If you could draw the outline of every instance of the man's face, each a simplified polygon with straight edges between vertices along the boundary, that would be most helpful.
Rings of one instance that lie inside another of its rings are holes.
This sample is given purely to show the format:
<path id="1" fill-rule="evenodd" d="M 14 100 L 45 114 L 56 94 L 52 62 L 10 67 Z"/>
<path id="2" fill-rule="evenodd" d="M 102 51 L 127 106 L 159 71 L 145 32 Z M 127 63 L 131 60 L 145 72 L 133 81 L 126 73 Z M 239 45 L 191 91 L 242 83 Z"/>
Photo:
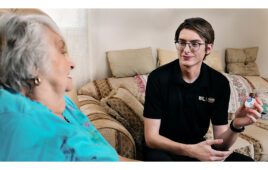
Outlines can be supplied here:
<path id="1" fill-rule="evenodd" d="M 180 32 L 179 36 L 178 43 L 176 43 L 180 61 L 180 64 L 187 67 L 191 67 L 196 66 L 196 65 L 201 66 L 203 60 L 205 56 L 205 54 L 209 54 L 212 49 L 212 44 L 207 44 L 207 51 L 206 49 L 206 45 L 203 39 L 194 31 L 188 29 L 184 29 Z"/>

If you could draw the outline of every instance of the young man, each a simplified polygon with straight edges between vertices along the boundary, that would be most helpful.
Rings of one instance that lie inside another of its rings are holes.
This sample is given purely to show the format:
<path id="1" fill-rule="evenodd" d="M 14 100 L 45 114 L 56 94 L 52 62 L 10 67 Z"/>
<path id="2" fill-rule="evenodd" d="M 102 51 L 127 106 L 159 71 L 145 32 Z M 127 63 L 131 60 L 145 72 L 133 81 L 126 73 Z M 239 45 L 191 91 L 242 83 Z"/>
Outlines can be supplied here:
<path id="1" fill-rule="evenodd" d="M 228 106 L 230 94 L 230 89 L 228 80 L 220 73 L 203 63 L 204 58 L 212 51 L 214 40 L 214 31 L 211 25 L 205 20 L 201 18 L 191 18 L 185 20 L 178 28 L 175 35 L 175 43 L 178 53 L 179 59 L 174 61 L 155 70 L 149 75 L 147 85 L 144 111 L 145 137 L 146 144 L 145 151 L 145 160 L 152 161 L 244 161 L 252 161 L 251 158 L 228 150 L 236 140 L 240 132 L 244 131 L 244 127 L 253 123 L 261 116 L 262 108 L 262 103 L 257 99 L 254 109 L 250 109 L 243 106 L 237 110 L 236 115 L 229 127 L 228 124 Z M 205 140 L 204 137 L 208 129 L 211 120 L 213 127 L 214 140 Z"/>

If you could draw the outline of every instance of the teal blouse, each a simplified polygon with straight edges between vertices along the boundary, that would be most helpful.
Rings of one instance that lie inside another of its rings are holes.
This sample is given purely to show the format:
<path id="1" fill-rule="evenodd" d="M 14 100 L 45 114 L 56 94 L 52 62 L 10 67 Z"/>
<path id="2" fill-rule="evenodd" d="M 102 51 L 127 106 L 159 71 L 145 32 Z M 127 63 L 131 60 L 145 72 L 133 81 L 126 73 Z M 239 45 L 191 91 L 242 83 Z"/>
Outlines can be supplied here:
<path id="1" fill-rule="evenodd" d="M 69 98 L 65 95 L 66 107 L 63 116 L 65 117 L 66 121 L 53 114 L 47 107 L 20 94 L 6 89 L 0 89 L 0 161 L 118 161 L 119 159 L 118 155 L 114 149 L 103 137 L 96 129 L 86 116 L 81 112 Z"/>

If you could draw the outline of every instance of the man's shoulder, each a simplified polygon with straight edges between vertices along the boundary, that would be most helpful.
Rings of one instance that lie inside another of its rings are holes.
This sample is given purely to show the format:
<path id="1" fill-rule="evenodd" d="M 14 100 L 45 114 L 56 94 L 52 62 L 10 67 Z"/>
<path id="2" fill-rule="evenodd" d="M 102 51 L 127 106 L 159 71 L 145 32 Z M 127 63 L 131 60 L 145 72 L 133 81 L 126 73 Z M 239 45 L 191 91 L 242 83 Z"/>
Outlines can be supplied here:
<path id="1" fill-rule="evenodd" d="M 205 66 L 207 69 L 211 79 L 214 81 L 219 82 L 217 83 L 224 82 L 228 82 L 228 79 L 220 72 L 216 70 L 205 64 Z"/>
<path id="2" fill-rule="evenodd" d="M 230 87 L 229 84 L 229 82 L 227 78 L 220 72 L 219 72 L 216 70 L 206 65 L 207 69 L 207 71 L 210 83 L 210 86 L 217 91 L 225 91 L 222 89 L 226 89 Z"/>
<path id="3" fill-rule="evenodd" d="M 152 71 L 149 75 L 150 78 L 164 79 L 168 77 L 171 74 L 175 64 L 178 63 L 178 60 L 175 60 L 171 62 L 161 66 Z"/>

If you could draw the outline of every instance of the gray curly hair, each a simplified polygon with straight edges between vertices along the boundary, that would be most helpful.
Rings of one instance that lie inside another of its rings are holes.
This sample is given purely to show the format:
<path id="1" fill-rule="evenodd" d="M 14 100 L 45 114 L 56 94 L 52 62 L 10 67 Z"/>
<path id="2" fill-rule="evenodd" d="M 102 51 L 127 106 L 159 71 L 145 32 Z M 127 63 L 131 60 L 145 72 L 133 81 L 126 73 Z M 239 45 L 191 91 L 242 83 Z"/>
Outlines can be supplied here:
<path id="1" fill-rule="evenodd" d="M 7 87 L 19 92 L 24 89 L 31 91 L 35 85 L 34 86 L 33 79 L 37 78 L 37 74 L 40 70 L 40 72 L 45 73 L 49 70 L 50 66 L 48 61 L 49 57 L 48 58 L 49 45 L 46 37 L 44 36 L 45 30 L 44 28 L 47 27 L 51 29 L 62 37 L 57 26 L 52 19 L 47 16 L 41 15 L 25 15 L 25 16 L 13 14 L 2 14 L 0 17 L 0 87 Z"/>

